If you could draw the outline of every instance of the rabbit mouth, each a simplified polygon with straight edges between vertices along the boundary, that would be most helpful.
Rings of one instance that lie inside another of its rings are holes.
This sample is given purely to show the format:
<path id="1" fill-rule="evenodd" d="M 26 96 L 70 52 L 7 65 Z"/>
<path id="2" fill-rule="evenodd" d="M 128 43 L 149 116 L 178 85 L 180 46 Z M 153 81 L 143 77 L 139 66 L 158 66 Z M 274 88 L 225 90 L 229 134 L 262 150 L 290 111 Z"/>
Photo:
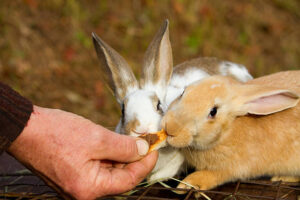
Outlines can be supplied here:
<path id="1" fill-rule="evenodd" d="M 140 135 L 147 133 L 148 132 L 139 132 L 135 130 L 132 130 L 133 133 Z"/>

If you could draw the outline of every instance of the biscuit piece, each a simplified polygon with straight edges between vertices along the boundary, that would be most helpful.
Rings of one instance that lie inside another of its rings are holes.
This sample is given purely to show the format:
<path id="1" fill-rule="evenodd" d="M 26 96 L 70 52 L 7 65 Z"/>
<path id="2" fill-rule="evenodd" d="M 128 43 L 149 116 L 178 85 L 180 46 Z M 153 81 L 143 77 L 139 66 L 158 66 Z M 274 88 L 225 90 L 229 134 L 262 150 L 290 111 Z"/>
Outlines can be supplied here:
<path id="1" fill-rule="evenodd" d="M 161 131 L 153 133 L 147 133 L 140 136 L 138 137 L 146 140 L 149 144 L 149 152 L 154 151 L 152 150 L 157 150 L 162 147 L 166 146 L 166 141 L 167 135 L 163 128 Z"/>

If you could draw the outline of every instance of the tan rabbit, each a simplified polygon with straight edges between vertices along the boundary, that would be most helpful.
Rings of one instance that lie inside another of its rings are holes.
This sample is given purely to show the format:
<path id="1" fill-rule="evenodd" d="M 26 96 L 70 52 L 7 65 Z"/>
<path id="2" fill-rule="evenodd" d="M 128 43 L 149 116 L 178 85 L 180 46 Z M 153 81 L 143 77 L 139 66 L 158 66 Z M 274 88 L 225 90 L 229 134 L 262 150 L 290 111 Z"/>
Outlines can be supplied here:
<path id="1" fill-rule="evenodd" d="M 189 164 L 196 168 L 196 172 L 189 175 L 183 180 L 199 189 L 210 189 L 226 182 L 257 177 L 265 175 L 274 176 L 300 176 L 300 108 L 299 104 L 300 84 L 300 71 L 285 71 L 255 79 L 243 84 L 229 77 L 219 76 L 209 77 L 197 82 L 186 88 L 185 92 L 171 104 L 168 111 L 162 120 L 162 125 L 168 133 L 167 141 L 172 147 L 180 148 Z M 179 184 L 178 188 L 189 188 L 183 184 Z"/>

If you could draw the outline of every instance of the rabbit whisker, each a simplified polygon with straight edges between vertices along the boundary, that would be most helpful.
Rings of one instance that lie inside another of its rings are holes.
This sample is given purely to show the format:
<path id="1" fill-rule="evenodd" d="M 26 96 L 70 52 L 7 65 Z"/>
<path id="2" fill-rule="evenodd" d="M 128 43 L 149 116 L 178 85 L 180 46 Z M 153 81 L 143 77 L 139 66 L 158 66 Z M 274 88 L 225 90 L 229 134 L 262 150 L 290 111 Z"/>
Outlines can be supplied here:
<path id="1" fill-rule="evenodd" d="M 135 130 L 130 130 L 133 132 L 137 134 L 141 134 L 139 135 L 145 134 L 145 132 L 142 133 Z"/>
<path id="2" fill-rule="evenodd" d="M 165 130 L 168 136 L 167 129 L 167 122 L 165 122 Z"/>
<path id="3" fill-rule="evenodd" d="M 193 155 L 189 146 L 187 148 L 191 157 L 192 159 L 193 157 Z"/>

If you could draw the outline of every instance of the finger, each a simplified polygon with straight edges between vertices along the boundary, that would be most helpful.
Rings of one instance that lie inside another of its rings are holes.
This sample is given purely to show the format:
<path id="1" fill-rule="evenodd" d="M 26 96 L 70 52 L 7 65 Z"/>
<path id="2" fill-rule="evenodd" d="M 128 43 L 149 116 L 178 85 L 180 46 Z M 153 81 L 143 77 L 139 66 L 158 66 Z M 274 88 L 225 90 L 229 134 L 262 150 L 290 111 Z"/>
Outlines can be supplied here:
<path id="1" fill-rule="evenodd" d="M 113 166 L 113 168 L 118 168 L 123 169 L 126 165 L 127 164 L 121 163 L 115 163 Z"/>
<path id="2" fill-rule="evenodd" d="M 98 183 L 99 183 L 97 191 L 101 191 L 101 193 L 99 192 L 98 196 L 109 195 L 121 193 L 128 191 L 132 189 L 146 177 L 151 171 L 154 167 L 158 157 L 158 152 L 154 151 L 139 161 L 134 162 L 129 164 L 123 169 L 115 168 L 110 171 L 108 169 L 104 169 L 99 174 L 99 178 Z"/>
<path id="3" fill-rule="evenodd" d="M 114 164 L 110 161 L 106 160 L 101 160 L 101 163 L 99 160 L 100 164 L 100 167 L 103 168 L 109 168 L 113 167 Z"/>
<path id="4" fill-rule="evenodd" d="M 148 143 L 144 140 L 133 137 L 123 135 L 115 133 L 111 131 L 105 129 L 102 134 L 102 138 L 96 148 L 97 148 L 97 155 L 96 159 L 106 159 L 121 162 L 133 162 L 139 160 L 146 155 L 149 149 L 149 147 Z"/>

